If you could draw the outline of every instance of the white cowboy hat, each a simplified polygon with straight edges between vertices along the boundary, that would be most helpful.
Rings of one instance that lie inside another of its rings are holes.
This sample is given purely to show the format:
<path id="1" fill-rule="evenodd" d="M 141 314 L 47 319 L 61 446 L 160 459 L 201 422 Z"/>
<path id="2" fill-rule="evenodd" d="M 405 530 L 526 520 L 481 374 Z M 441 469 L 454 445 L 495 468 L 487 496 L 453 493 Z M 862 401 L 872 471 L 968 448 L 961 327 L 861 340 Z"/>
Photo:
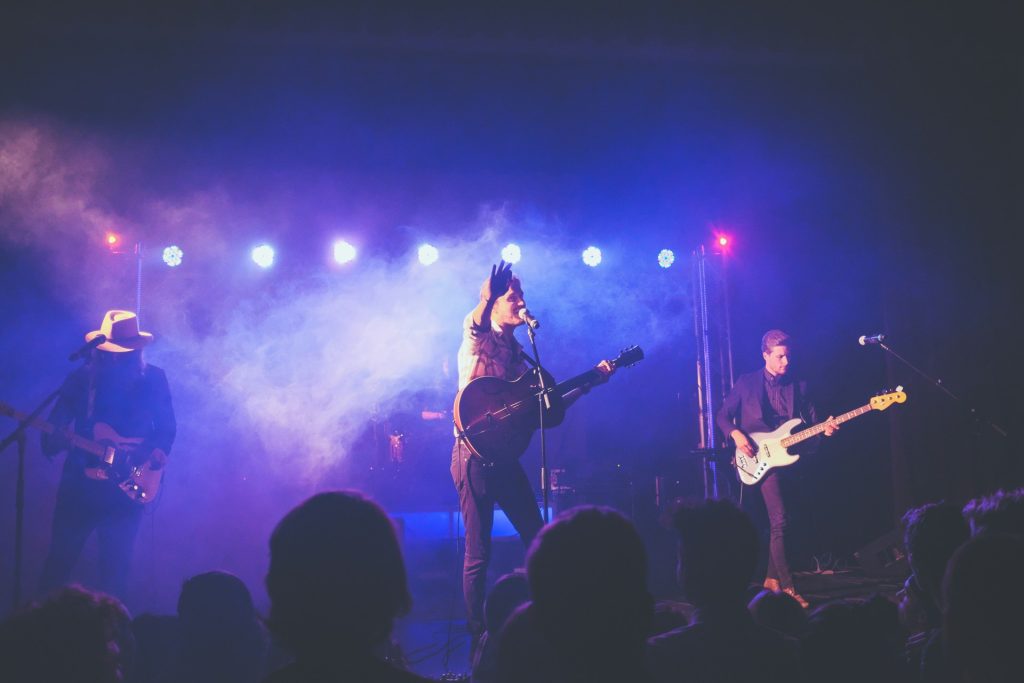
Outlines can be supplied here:
<path id="1" fill-rule="evenodd" d="M 153 341 L 153 335 L 139 330 L 137 317 L 134 312 L 122 310 L 110 310 L 105 315 L 99 330 L 89 332 L 84 336 L 87 343 L 100 335 L 106 336 L 106 341 L 96 346 L 98 350 L 117 353 L 134 351 L 142 348 Z"/>

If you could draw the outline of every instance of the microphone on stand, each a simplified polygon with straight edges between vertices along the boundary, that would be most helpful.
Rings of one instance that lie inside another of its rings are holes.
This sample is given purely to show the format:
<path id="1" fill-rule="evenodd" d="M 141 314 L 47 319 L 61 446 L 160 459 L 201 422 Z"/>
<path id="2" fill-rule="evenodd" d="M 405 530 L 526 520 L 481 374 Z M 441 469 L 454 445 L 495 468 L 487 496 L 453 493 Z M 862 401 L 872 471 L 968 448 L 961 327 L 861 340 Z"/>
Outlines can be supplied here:
<path id="1" fill-rule="evenodd" d="M 880 333 L 873 335 L 863 335 L 859 337 L 858 342 L 861 346 L 880 344 L 885 341 L 885 334 Z"/>
<path id="2" fill-rule="evenodd" d="M 519 310 L 518 316 L 522 320 L 533 330 L 539 329 L 540 325 L 539 321 L 525 308 Z"/>
<path id="3" fill-rule="evenodd" d="M 77 350 L 68 357 L 68 361 L 74 361 L 84 357 L 93 349 L 107 341 L 107 337 L 103 334 L 99 334 Z"/>

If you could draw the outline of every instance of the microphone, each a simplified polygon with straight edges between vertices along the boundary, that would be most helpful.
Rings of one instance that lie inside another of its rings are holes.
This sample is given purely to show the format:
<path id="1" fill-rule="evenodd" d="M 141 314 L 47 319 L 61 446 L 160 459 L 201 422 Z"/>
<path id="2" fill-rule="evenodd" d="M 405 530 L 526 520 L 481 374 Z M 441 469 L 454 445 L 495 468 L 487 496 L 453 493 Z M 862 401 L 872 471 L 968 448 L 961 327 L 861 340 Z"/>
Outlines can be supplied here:
<path id="1" fill-rule="evenodd" d="M 859 337 L 858 342 L 861 346 L 869 345 L 880 344 L 885 341 L 885 335 L 881 333 L 873 335 L 863 335 Z"/>
<path id="2" fill-rule="evenodd" d="M 539 321 L 525 308 L 519 310 L 518 316 L 522 320 L 533 330 L 539 329 L 540 325 Z"/>
<path id="3" fill-rule="evenodd" d="M 68 361 L 74 361 L 85 356 L 93 349 L 107 341 L 107 337 L 101 333 L 95 337 L 77 350 L 68 357 Z"/>

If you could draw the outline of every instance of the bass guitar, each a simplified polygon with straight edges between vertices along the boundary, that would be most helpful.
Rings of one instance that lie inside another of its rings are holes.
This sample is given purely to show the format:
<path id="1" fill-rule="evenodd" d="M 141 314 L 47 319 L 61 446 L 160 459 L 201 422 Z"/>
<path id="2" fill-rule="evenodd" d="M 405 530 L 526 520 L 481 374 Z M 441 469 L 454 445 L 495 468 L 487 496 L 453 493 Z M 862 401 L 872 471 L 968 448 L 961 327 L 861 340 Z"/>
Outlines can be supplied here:
<path id="1" fill-rule="evenodd" d="M 540 405 L 544 397 L 538 375 L 538 370 L 534 367 L 513 381 L 487 376 L 479 377 L 469 382 L 456 396 L 453 412 L 457 435 L 473 454 L 489 462 L 508 462 L 517 459 L 526 451 L 533 434 L 540 426 Z M 558 426 L 564 420 L 566 409 L 565 396 L 574 389 L 590 387 L 603 381 L 604 377 L 598 370 L 593 369 L 558 384 L 548 372 L 544 372 L 544 384 L 547 394 L 544 403 L 544 428 Z M 608 362 L 615 368 L 628 367 L 642 360 L 645 355 L 639 346 L 631 346 L 621 352 L 617 358 Z"/>
<path id="2" fill-rule="evenodd" d="M 791 433 L 801 422 L 799 418 L 790 419 L 771 433 L 754 433 L 747 436 L 754 447 L 755 454 L 752 458 L 737 447 L 734 459 L 734 465 L 741 482 L 748 485 L 756 484 L 773 468 L 789 466 L 799 460 L 800 456 L 789 452 L 790 448 L 803 441 L 824 432 L 828 423 L 841 424 L 874 410 L 884 410 L 895 403 L 904 403 L 907 399 L 906 393 L 898 386 L 896 391 L 875 396 L 865 405 L 796 433 Z"/>
<path id="3" fill-rule="evenodd" d="M 70 444 L 91 456 L 85 470 L 85 476 L 95 480 L 111 480 L 131 500 L 140 504 L 147 504 L 156 499 L 163 476 L 163 469 L 153 467 L 152 457 L 160 448 L 143 454 L 138 447 L 143 438 L 123 437 L 112 427 L 104 423 L 95 423 L 93 430 L 93 439 L 89 439 L 40 419 L 33 419 L 27 424 L 48 434 L 62 434 Z M 19 421 L 23 421 L 29 416 L 0 401 L 0 413 Z"/>

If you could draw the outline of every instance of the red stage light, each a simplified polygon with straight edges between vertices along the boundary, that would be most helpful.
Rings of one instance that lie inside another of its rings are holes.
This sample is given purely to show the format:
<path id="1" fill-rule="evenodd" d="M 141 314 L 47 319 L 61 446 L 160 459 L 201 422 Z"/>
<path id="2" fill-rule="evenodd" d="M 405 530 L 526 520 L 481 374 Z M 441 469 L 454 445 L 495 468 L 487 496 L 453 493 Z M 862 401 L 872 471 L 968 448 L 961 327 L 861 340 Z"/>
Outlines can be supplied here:
<path id="1" fill-rule="evenodd" d="M 112 248 L 118 246 L 121 240 L 120 236 L 116 233 L 112 232 L 107 232 L 105 239 L 107 245 Z"/>
<path id="2" fill-rule="evenodd" d="M 729 241 L 728 237 L 724 235 L 720 235 L 718 238 L 718 242 L 720 246 L 724 247 L 728 245 Z"/>

